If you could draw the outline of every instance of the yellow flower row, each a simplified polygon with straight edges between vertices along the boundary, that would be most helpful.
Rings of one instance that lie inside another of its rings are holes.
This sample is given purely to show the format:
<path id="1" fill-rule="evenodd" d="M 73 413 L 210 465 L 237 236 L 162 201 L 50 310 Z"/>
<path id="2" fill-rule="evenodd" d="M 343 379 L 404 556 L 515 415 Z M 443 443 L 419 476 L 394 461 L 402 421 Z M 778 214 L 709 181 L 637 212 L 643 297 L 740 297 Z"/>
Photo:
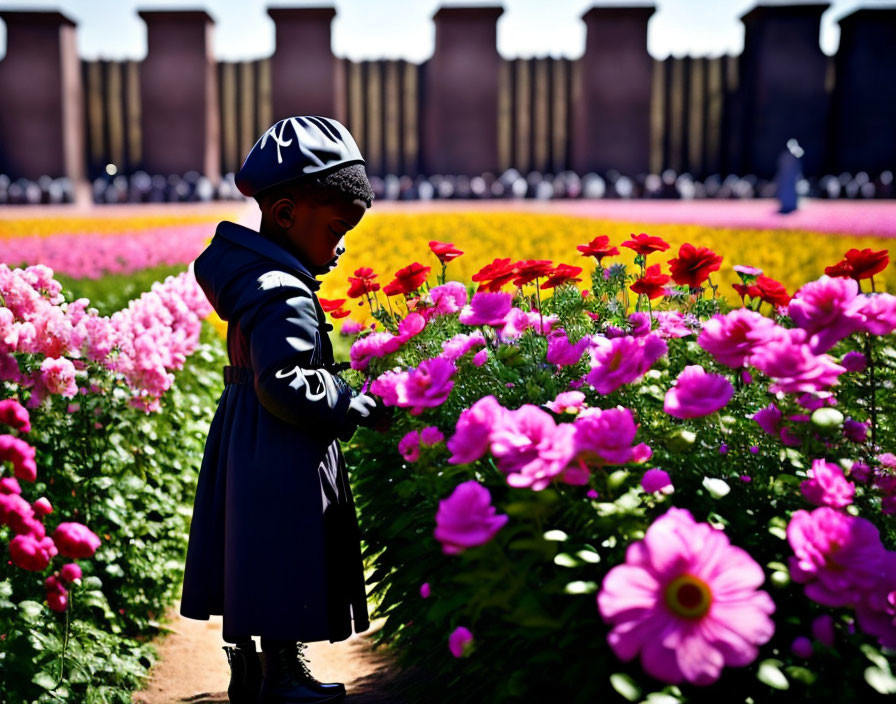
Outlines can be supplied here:
<path id="1" fill-rule="evenodd" d="M 192 214 L 182 212 L 175 214 L 149 214 L 137 216 L 121 216 L 117 215 L 17 218 L 0 218 L 0 239 L 30 236 L 48 237 L 60 234 L 92 234 L 119 235 L 123 233 L 141 231 L 163 227 L 208 223 L 213 224 L 223 219 L 235 219 L 232 205 L 229 209 Z M 210 234 L 214 231 L 214 227 L 210 227 Z"/>

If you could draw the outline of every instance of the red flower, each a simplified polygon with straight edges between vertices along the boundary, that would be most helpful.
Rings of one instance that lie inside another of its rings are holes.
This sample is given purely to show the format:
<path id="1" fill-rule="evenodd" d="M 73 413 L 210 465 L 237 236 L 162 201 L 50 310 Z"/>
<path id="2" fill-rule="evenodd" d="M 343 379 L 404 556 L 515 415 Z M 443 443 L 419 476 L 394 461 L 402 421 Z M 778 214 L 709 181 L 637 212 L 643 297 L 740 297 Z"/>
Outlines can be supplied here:
<path id="1" fill-rule="evenodd" d="M 553 288 L 560 285 L 581 280 L 578 276 L 582 271 L 583 268 L 560 263 L 549 274 L 549 278 L 542 284 L 541 289 Z"/>
<path id="2" fill-rule="evenodd" d="M 479 283 L 478 291 L 486 290 L 490 292 L 497 292 L 515 277 L 518 263 L 512 263 L 509 258 L 502 259 L 496 258 L 493 262 L 485 266 L 478 272 L 472 276 L 472 281 Z"/>
<path id="3" fill-rule="evenodd" d="M 591 256 L 595 257 L 600 265 L 604 257 L 613 256 L 618 256 L 619 252 L 618 248 L 610 245 L 608 236 L 601 235 L 594 238 L 590 243 L 577 246 L 577 250 L 581 252 L 583 256 Z"/>
<path id="4" fill-rule="evenodd" d="M 547 260 L 527 260 L 516 263 L 516 277 L 513 281 L 514 285 L 520 287 L 538 278 L 548 276 L 553 271 L 553 265 L 551 261 Z"/>
<path id="5" fill-rule="evenodd" d="M 345 299 L 330 300 L 318 297 L 318 299 L 324 312 L 332 312 L 340 309 L 342 305 L 347 301 Z"/>
<path id="6" fill-rule="evenodd" d="M 430 241 L 429 246 L 432 252 L 436 255 L 440 262 L 440 263 L 444 265 L 463 254 L 464 252 L 458 249 L 451 243 L 447 243 L 436 241 Z"/>
<path id="7" fill-rule="evenodd" d="M 747 295 L 751 295 L 749 292 L 750 287 L 744 284 L 732 284 L 732 286 L 735 290 L 740 296 L 743 302 Z"/>
<path id="8" fill-rule="evenodd" d="M 785 287 L 779 282 L 764 275 L 760 275 L 754 285 L 749 287 L 748 292 L 751 297 L 759 298 L 764 302 L 771 304 L 775 309 L 790 304 L 791 296 L 787 294 Z"/>
<path id="9" fill-rule="evenodd" d="M 382 289 L 388 296 L 411 293 L 421 287 L 425 281 L 431 269 L 429 266 L 424 266 L 418 262 L 414 262 L 396 272 L 394 280 Z"/>
<path id="10" fill-rule="evenodd" d="M 642 233 L 638 235 L 631 234 L 633 239 L 623 242 L 621 246 L 629 248 L 633 250 L 638 254 L 645 255 L 655 251 L 666 251 L 670 245 L 660 238 Z"/>
<path id="11" fill-rule="evenodd" d="M 349 277 L 348 279 L 350 286 L 347 295 L 350 298 L 358 298 L 367 294 L 380 290 L 380 284 L 374 281 L 377 276 L 370 267 L 363 267 L 358 269 L 354 273 L 354 277 Z"/>
<path id="12" fill-rule="evenodd" d="M 647 268 L 644 276 L 635 281 L 636 282 L 629 287 L 634 293 L 647 295 L 649 299 L 654 299 L 664 295 L 664 287 L 670 280 L 670 276 L 661 273 L 661 269 L 658 263 Z"/>
<path id="13" fill-rule="evenodd" d="M 719 270 L 723 258 L 709 249 L 704 247 L 696 248 L 688 242 L 680 246 L 678 258 L 668 260 L 672 278 L 677 285 L 686 285 L 692 288 L 699 288 L 708 278 L 711 272 Z"/>
<path id="14" fill-rule="evenodd" d="M 341 309 L 330 312 L 331 317 L 335 319 L 339 319 L 348 316 L 351 312 Z"/>
<path id="15" fill-rule="evenodd" d="M 825 274 L 831 277 L 852 278 L 853 272 L 852 267 L 845 258 L 834 265 L 826 267 L 824 271 Z"/>
<path id="16" fill-rule="evenodd" d="M 869 249 L 850 249 L 845 255 L 845 259 L 833 266 L 825 268 L 825 274 L 836 277 L 850 277 L 857 281 L 871 277 L 885 269 L 889 263 L 888 250 L 873 251 Z"/>

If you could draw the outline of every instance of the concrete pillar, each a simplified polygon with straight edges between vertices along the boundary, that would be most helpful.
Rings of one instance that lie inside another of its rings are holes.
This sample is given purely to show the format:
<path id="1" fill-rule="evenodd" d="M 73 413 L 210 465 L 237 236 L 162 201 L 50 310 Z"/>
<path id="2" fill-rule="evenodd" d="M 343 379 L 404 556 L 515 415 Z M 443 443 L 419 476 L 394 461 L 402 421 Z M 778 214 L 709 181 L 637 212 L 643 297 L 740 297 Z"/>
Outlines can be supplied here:
<path id="1" fill-rule="evenodd" d="M 841 38 L 836 60 L 836 81 L 834 94 L 832 139 L 833 155 L 831 168 L 837 172 L 844 170 L 854 172 L 865 170 L 873 177 L 882 170 L 896 168 L 896 129 L 893 124 L 896 110 L 896 8 L 883 9 L 861 9 L 840 19 Z"/>
<path id="2" fill-rule="evenodd" d="M 652 6 L 593 7 L 582 16 L 587 28 L 585 52 L 581 60 L 580 83 L 574 87 L 572 160 L 574 169 L 581 174 L 590 171 L 605 172 L 613 168 L 630 176 L 649 170 L 650 150 L 650 111 L 653 61 L 646 49 L 647 22 L 656 9 Z"/>
<path id="3" fill-rule="evenodd" d="M 0 172 L 15 178 L 35 179 L 42 175 L 54 177 L 69 176 L 76 189 L 84 177 L 84 153 L 83 92 L 80 61 L 76 49 L 76 24 L 59 12 L 49 12 L 2 10 L 0 15 L 7 28 L 7 55 L 0 64 Z"/>
<path id="4" fill-rule="evenodd" d="M 152 173 L 181 174 L 194 169 L 216 182 L 220 179 L 220 123 L 216 61 L 212 54 L 213 19 L 204 11 L 144 11 L 137 13 L 147 24 L 148 53 L 140 68 L 141 115 L 143 168 Z"/>
<path id="5" fill-rule="evenodd" d="M 817 175 L 826 159 L 826 139 L 829 98 L 825 85 L 828 62 L 819 45 L 820 19 L 828 4 L 800 4 L 796 5 L 758 5 L 740 18 L 745 26 L 745 45 L 740 61 L 743 119 L 744 169 L 763 178 L 774 177 L 778 158 L 789 138 L 796 138 L 805 151 L 803 170 L 806 175 Z"/>
<path id="6" fill-rule="evenodd" d="M 333 7 L 308 7 L 304 8 L 270 8 L 266 11 L 276 24 L 276 47 L 271 62 L 272 104 L 273 121 L 296 115 L 317 115 L 335 118 L 341 122 L 345 122 L 344 110 L 339 106 L 336 88 L 337 78 L 337 62 L 331 50 L 331 23 L 337 12 Z"/>
<path id="7" fill-rule="evenodd" d="M 434 54 L 425 65 L 422 92 L 423 127 L 422 132 L 422 167 L 425 174 L 477 175 L 498 169 L 498 115 L 500 58 L 496 46 L 496 23 L 503 11 L 502 7 L 482 6 L 478 7 L 441 7 L 434 16 L 436 38 Z"/>

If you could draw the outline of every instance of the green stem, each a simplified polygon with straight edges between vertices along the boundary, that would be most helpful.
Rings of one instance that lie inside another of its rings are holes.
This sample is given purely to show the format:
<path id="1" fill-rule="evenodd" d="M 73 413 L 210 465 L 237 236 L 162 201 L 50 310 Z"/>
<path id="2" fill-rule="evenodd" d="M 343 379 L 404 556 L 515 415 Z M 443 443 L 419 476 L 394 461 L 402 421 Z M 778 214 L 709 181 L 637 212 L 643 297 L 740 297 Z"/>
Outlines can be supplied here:
<path id="1" fill-rule="evenodd" d="M 63 647 L 60 662 L 60 670 L 59 679 L 53 688 L 54 690 L 62 684 L 64 677 L 64 664 L 70 629 L 69 614 L 72 607 L 72 601 L 71 592 L 69 592 L 69 600 L 68 607 L 65 612 L 65 629 Z"/>
<path id="2" fill-rule="evenodd" d="M 877 417 L 876 394 L 876 386 L 875 367 L 873 353 L 872 337 L 871 333 L 866 333 L 865 350 L 869 373 L 870 391 L 871 438 L 873 447 L 877 448 Z"/>

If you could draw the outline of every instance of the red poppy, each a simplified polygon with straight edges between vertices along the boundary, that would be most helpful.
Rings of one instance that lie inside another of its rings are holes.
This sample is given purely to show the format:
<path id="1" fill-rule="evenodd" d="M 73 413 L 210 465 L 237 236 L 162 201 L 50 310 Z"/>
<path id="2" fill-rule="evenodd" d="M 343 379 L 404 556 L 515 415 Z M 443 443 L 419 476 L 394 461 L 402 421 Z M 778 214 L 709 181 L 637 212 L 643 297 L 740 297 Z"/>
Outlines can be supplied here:
<path id="1" fill-rule="evenodd" d="M 331 317 L 335 319 L 339 319 L 348 316 L 351 312 L 341 309 L 330 312 Z"/>
<path id="2" fill-rule="evenodd" d="M 638 254 L 645 255 L 655 251 L 666 251 L 670 245 L 660 238 L 642 233 L 637 235 L 631 234 L 633 239 L 623 242 L 621 246 L 629 248 L 633 250 Z"/>
<path id="3" fill-rule="evenodd" d="M 771 304 L 775 309 L 788 305 L 792 297 L 787 294 L 785 287 L 779 282 L 764 275 L 760 275 L 754 285 L 750 286 L 748 292 L 751 297 L 759 298 L 764 302 Z"/>
<path id="4" fill-rule="evenodd" d="M 744 284 L 732 284 L 732 286 L 735 290 L 740 296 L 743 302 L 746 296 L 749 295 L 749 287 Z"/>
<path id="5" fill-rule="evenodd" d="M 692 288 L 699 288 L 708 278 L 711 272 L 719 270 L 723 258 L 706 247 L 695 248 L 691 243 L 684 243 L 680 248 L 677 258 L 668 261 L 672 278 L 677 285 L 686 285 Z"/>
<path id="6" fill-rule="evenodd" d="M 831 277 L 848 278 L 852 278 L 853 272 L 852 267 L 845 258 L 834 265 L 826 267 L 824 271 L 825 274 Z"/>
<path id="7" fill-rule="evenodd" d="M 330 300 L 318 297 L 318 299 L 324 312 L 331 312 L 340 309 L 342 305 L 347 301 L 345 299 Z"/>
<path id="8" fill-rule="evenodd" d="M 547 276 L 552 273 L 553 267 L 553 263 L 549 260 L 527 260 L 516 263 L 516 278 L 512 281 L 515 286 L 520 287 L 536 279 Z"/>
<path id="9" fill-rule="evenodd" d="M 618 256 L 619 252 L 618 248 L 609 244 L 609 236 L 601 235 L 594 238 L 590 243 L 577 246 L 577 250 L 581 252 L 583 256 L 592 256 L 596 258 L 599 265 L 602 264 L 602 258 L 610 256 Z"/>
<path id="10" fill-rule="evenodd" d="M 825 273 L 831 276 L 849 277 L 858 281 L 863 279 L 870 278 L 885 269 L 889 263 L 889 256 L 887 250 L 874 251 L 870 249 L 850 249 L 845 255 L 845 259 L 833 266 L 825 269 Z"/>
<path id="11" fill-rule="evenodd" d="M 429 246 L 431 250 L 437 257 L 439 259 L 440 263 L 444 265 L 463 254 L 464 252 L 456 248 L 453 243 L 447 243 L 436 241 L 430 241 Z"/>
<path id="12" fill-rule="evenodd" d="M 383 288 L 384 293 L 390 296 L 395 295 L 412 293 L 421 287 L 425 281 L 431 269 L 429 266 L 424 266 L 418 262 L 414 262 L 396 272 L 394 280 Z"/>
<path id="13" fill-rule="evenodd" d="M 578 276 L 582 271 L 583 268 L 560 263 L 554 269 L 549 272 L 549 278 L 541 285 L 541 289 L 546 289 L 553 288 L 560 285 L 573 282 L 582 281 Z"/>
<path id="14" fill-rule="evenodd" d="M 380 284 L 374 281 L 377 276 L 370 267 L 361 267 L 354 272 L 354 277 L 347 277 L 350 285 L 347 295 L 350 298 L 358 298 L 381 289 Z"/>
<path id="15" fill-rule="evenodd" d="M 478 291 L 486 290 L 490 292 L 496 292 L 513 279 L 516 275 L 517 267 L 517 263 L 512 263 L 509 258 L 501 259 L 497 258 L 481 269 L 471 277 L 473 281 L 479 283 Z"/>
<path id="16" fill-rule="evenodd" d="M 670 280 L 670 276 L 662 274 L 661 269 L 658 263 L 647 268 L 644 276 L 635 281 L 630 287 L 634 293 L 647 295 L 649 299 L 654 299 L 663 296 L 665 292 L 664 288 Z"/>

